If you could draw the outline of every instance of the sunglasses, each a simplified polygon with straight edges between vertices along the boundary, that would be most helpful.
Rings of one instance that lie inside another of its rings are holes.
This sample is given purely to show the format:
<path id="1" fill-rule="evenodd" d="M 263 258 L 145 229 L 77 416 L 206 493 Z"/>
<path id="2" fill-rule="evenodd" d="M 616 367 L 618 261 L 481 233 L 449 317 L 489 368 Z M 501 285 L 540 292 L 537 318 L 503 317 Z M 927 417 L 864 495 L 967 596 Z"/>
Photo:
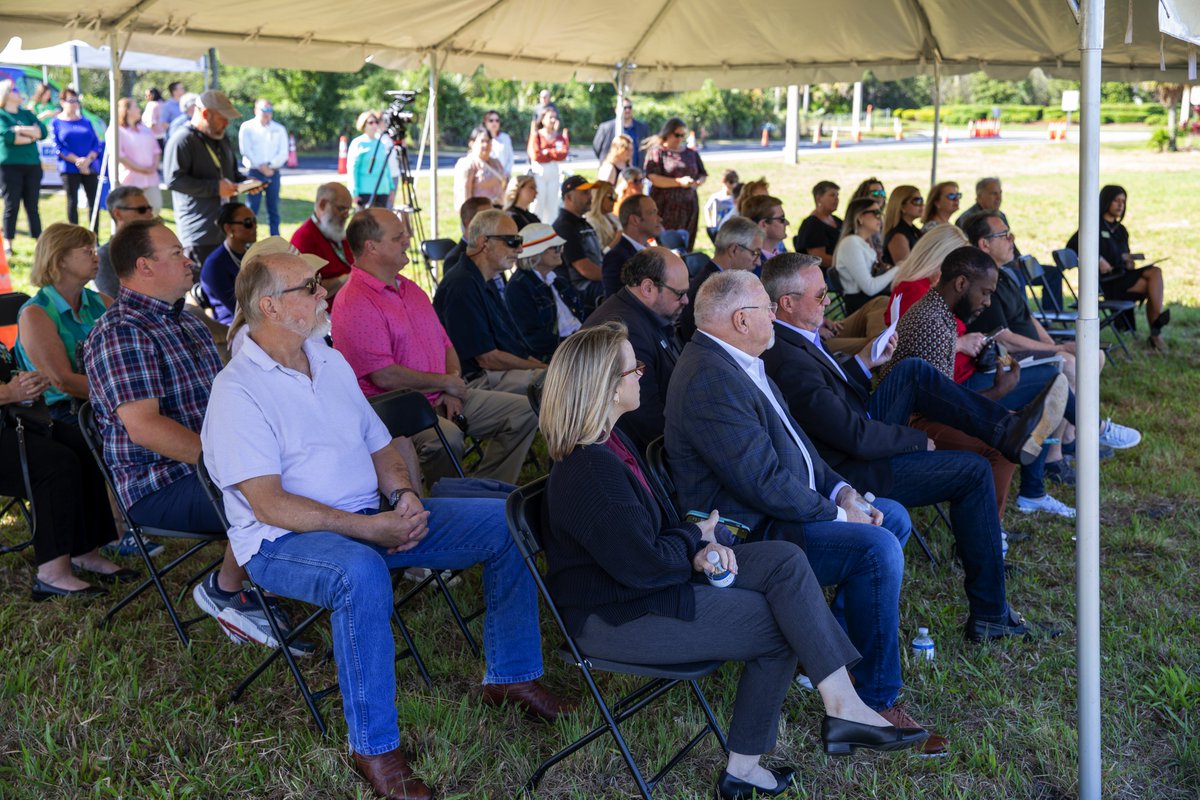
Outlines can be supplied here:
<path id="1" fill-rule="evenodd" d="M 631 374 L 636 374 L 639 378 L 645 373 L 645 364 L 641 361 L 636 361 L 634 368 L 620 373 L 620 378 L 623 378 Z"/>
<path id="2" fill-rule="evenodd" d="M 257 219 L 252 217 L 246 219 L 233 221 L 227 224 L 235 226 L 240 226 L 247 230 L 250 230 L 255 228 L 257 224 Z"/>
<path id="3" fill-rule="evenodd" d="M 518 234 L 512 235 L 487 235 L 485 238 L 493 240 L 498 240 L 508 247 L 514 249 L 521 249 L 523 245 L 523 240 L 522 236 Z"/>
<path id="4" fill-rule="evenodd" d="M 308 295 L 315 295 L 317 288 L 321 285 L 320 278 L 315 275 L 299 286 L 287 288 L 277 293 L 280 295 L 298 291 L 307 290 Z"/>
<path id="5" fill-rule="evenodd" d="M 122 210 L 128 210 L 140 214 L 144 214 L 152 210 L 152 206 L 148 205 L 144 205 L 140 206 L 118 206 L 115 208 Z"/>
<path id="6" fill-rule="evenodd" d="M 953 193 L 948 193 L 944 196 L 950 200 L 959 200 L 963 196 L 961 192 L 951 192 Z"/>

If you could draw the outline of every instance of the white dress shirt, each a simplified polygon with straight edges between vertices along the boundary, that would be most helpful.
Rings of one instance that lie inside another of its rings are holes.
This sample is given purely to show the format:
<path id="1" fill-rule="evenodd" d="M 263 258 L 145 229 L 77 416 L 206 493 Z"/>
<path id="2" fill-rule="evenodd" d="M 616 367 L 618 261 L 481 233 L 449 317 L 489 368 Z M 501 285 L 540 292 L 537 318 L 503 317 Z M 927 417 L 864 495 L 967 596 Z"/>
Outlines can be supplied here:
<path id="1" fill-rule="evenodd" d="M 815 473 L 812 459 L 800 436 L 792 424 L 789 416 L 779 404 L 771 387 L 762 360 L 747 353 L 702 330 L 697 331 L 710 338 L 724 349 L 746 373 L 754 384 L 765 397 L 780 419 L 802 455 L 808 471 L 808 488 L 813 491 L 817 491 L 815 483 Z M 829 495 L 829 499 L 836 504 L 836 498 L 842 487 L 850 485 L 846 482 L 842 481 L 835 485 Z M 844 509 L 838 506 L 836 518 L 840 521 L 847 521 L 847 515 Z"/>
<path id="2" fill-rule="evenodd" d="M 261 165 L 266 164 L 277 170 L 286 165 L 288 156 L 288 135 L 286 129 L 279 123 L 272 120 L 265 127 L 255 118 L 245 122 L 239 127 L 238 144 L 242 157 L 242 165 L 248 169 L 256 169 Z"/>

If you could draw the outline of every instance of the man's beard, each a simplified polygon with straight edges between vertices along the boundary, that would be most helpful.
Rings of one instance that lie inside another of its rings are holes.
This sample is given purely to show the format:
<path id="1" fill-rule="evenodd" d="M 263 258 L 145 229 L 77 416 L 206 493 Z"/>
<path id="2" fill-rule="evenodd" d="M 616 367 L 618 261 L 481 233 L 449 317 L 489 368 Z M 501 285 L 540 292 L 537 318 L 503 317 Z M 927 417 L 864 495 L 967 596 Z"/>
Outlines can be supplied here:
<path id="1" fill-rule="evenodd" d="M 345 224 L 338 224 L 331 216 L 327 219 L 318 217 L 316 223 L 319 230 L 328 240 L 341 243 L 345 238 L 346 232 L 346 228 Z"/>

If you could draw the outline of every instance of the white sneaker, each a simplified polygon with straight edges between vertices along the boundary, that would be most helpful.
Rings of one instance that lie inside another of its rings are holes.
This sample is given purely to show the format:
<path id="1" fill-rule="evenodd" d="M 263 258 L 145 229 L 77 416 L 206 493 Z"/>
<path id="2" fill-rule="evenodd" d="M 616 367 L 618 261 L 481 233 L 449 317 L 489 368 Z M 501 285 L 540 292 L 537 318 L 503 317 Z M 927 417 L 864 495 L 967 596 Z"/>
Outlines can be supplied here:
<path id="1" fill-rule="evenodd" d="M 1076 515 L 1075 509 L 1054 498 L 1048 494 L 1038 498 L 1028 498 L 1018 495 L 1017 502 L 1017 510 L 1023 513 L 1045 512 L 1061 516 L 1070 519 L 1074 519 Z"/>
<path id="2" fill-rule="evenodd" d="M 1139 444 L 1142 438 L 1140 432 L 1130 427 L 1113 422 L 1110 417 L 1105 422 L 1099 437 L 1100 446 L 1106 446 L 1116 449 L 1126 449 L 1131 448 Z"/>

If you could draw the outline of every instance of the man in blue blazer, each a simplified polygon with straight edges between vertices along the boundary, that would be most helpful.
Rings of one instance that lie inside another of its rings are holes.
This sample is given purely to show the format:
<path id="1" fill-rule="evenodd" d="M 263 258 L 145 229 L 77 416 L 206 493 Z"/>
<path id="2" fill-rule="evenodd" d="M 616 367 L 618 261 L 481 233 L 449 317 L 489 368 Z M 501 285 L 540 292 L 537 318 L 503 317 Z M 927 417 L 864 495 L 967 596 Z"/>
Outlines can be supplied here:
<path id="1" fill-rule="evenodd" d="M 860 489 L 886 495 L 910 507 L 949 501 L 952 530 L 963 566 L 969 611 L 965 635 L 974 640 L 1026 635 L 1030 632 L 1023 618 L 1007 606 L 999 513 L 988 461 L 975 453 L 952 450 L 931 452 L 933 445 L 924 432 L 906 425 L 914 411 L 975 436 L 1018 463 L 1036 460 L 1046 438 L 1059 425 L 1067 397 L 1067 381 L 1061 375 L 1018 415 L 985 397 L 960 387 L 922 359 L 907 359 L 896 365 L 872 396 L 870 369 L 891 359 L 894 341 L 875 359 L 870 345 L 854 357 L 837 359 L 821 345 L 819 331 L 829 300 L 818 257 L 791 253 L 772 257 L 764 267 L 763 284 L 769 296 L 778 304 L 775 324 L 776 344 L 762 356 L 768 374 L 780 388 L 792 415 L 812 437 L 822 458 L 834 466 Z"/>
<path id="2" fill-rule="evenodd" d="M 748 525 L 754 538 L 782 538 L 801 544 L 821 585 L 838 587 L 834 610 L 863 659 L 852 670 L 861 699 L 886 717 L 912 721 L 896 703 L 902 685 L 898 647 L 898 602 L 904 564 L 903 545 L 912 530 L 905 508 L 885 498 L 869 503 L 825 462 L 786 409 L 786 401 L 766 375 L 759 355 L 774 343 L 773 305 L 758 278 L 748 271 L 724 271 L 709 278 L 697 294 L 696 335 L 683 349 L 667 391 L 665 443 L 671 472 L 683 509 L 713 510 Z M 945 739 L 931 737 L 933 752 L 944 751 Z"/>

